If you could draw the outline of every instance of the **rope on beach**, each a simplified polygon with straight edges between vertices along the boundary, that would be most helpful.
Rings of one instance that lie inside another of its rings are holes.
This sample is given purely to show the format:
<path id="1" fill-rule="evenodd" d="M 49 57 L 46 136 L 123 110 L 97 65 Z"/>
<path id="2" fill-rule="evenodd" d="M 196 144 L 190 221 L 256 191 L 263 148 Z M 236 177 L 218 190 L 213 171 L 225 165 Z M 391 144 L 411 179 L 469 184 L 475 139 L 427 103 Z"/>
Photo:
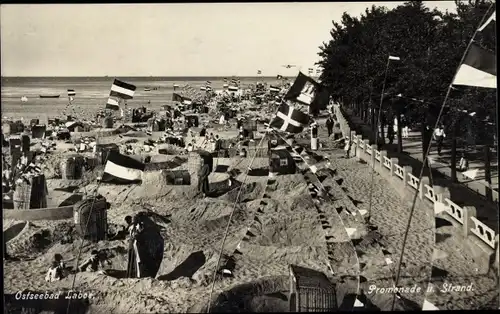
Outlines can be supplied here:
<path id="1" fill-rule="evenodd" d="M 85 241 L 83 237 L 82 236 L 82 241 L 80 246 L 79 249 L 76 261 L 75 273 L 74 274 L 70 291 L 73 291 L 76 282 L 76 278 L 78 271 L 79 263 L 81 256 L 82 251 L 83 249 L 84 241 Z M 87 230 L 89 224 L 92 216 L 92 212 L 95 202 L 97 198 L 97 193 L 101 183 L 101 181 L 99 181 L 97 185 L 93 194 L 93 198 L 89 212 L 89 214 L 85 225 L 85 229 L 83 230 Z M 69 314 L 71 299 L 69 299 L 66 313 Z M 107 154 L 105 160 L 104 159 L 104 164 L 106 164 L 109 154 Z"/>
<path id="2" fill-rule="evenodd" d="M 313 168 L 302 155 L 298 153 L 296 149 L 292 145 L 288 145 L 293 151 L 297 155 L 302 159 L 308 168 L 309 172 L 312 173 L 318 184 L 321 190 L 324 191 L 324 196 L 326 200 L 330 203 L 332 202 L 331 198 L 330 198 L 326 189 L 316 174 L 316 168 L 317 167 Z M 349 238 L 349 242 L 351 245 L 353 251 L 356 258 L 358 268 L 357 281 L 356 295 L 358 295 L 359 290 L 360 286 L 360 263 L 358 255 L 355 246 L 347 229 L 344 222 L 338 213 L 339 217 L 345 232 Z M 308 152 L 306 148 L 303 149 L 310 157 L 313 153 Z M 329 262 L 331 274 L 335 275 L 330 263 Z M 277 133 L 278 137 L 279 136 L 287 143 L 285 139 L 280 135 L 282 134 Z M 304 172 L 304 178 L 306 179 Z"/>
<path id="3" fill-rule="evenodd" d="M 251 167 L 258 153 L 260 147 L 267 136 L 267 132 L 262 138 L 258 145 L 247 169 L 241 185 L 238 190 L 238 192 L 230 214 L 229 218 L 223 238 L 220 251 L 218 257 L 217 262 L 212 281 L 209 297 L 207 309 L 207 313 L 210 313 L 210 310 L 213 292 L 215 287 L 218 271 L 221 259 L 223 255 L 224 247 L 227 236 L 229 232 L 229 228 L 231 224 L 232 218 L 236 208 L 236 204 L 238 203 L 242 189 L 243 189 L 246 180 Z"/>

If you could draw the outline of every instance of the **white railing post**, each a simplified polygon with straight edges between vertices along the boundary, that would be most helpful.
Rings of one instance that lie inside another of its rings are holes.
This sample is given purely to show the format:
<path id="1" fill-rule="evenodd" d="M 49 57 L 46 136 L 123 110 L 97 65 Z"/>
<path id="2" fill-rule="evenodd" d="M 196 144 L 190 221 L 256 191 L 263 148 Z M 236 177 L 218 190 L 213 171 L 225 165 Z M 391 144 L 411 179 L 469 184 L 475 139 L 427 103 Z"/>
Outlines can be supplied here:
<path id="1" fill-rule="evenodd" d="M 422 177 L 418 185 L 419 191 L 418 189 L 420 199 L 423 200 L 427 199 L 426 198 L 425 193 L 426 195 L 426 190 L 425 185 L 429 185 L 430 183 L 429 177 Z"/>

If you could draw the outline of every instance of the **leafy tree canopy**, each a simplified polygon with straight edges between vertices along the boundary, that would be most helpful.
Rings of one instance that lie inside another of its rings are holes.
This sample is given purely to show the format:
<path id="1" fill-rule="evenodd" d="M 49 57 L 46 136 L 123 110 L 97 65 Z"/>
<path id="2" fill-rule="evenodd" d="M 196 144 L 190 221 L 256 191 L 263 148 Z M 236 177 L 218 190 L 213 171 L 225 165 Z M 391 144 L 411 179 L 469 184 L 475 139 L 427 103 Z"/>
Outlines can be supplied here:
<path id="1" fill-rule="evenodd" d="M 448 86 L 451 82 L 469 42 L 484 16 L 492 13 L 491 1 L 482 1 L 456 2 L 457 13 L 443 12 L 425 7 L 421 1 L 409 1 L 391 10 L 376 5 L 369 8 L 359 17 L 353 17 L 345 12 L 339 22 L 332 21 L 333 26 L 330 32 L 332 38 L 319 47 L 320 62 L 316 63 L 324 69 L 319 80 L 329 89 L 331 95 L 343 104 L 366 103 L 371 97 L 378 108 L 387 61 L 389 55 L 401 57 L 401 61 L 390 62 L 384 96 L 391 100 L 383 103 L 383 112 L 404 112 L 408 120 L 429 122 L 436 116 L 444 100 Z M 492 89 L 458 86 L 450 92 L 443 122 L 450 127 L 467 112 L 476 112 L 475 119 L 479 121 L 496 116 L 496 90 Z M 475 36 L 475 43 L 495 53 L 496 45 L 495 27 L 489 27 Z M 397 94 L 401 94 L 407 98 L 393 99 Z M 415 98 L 423 101 L 413 101 L 409 98 Z"/>

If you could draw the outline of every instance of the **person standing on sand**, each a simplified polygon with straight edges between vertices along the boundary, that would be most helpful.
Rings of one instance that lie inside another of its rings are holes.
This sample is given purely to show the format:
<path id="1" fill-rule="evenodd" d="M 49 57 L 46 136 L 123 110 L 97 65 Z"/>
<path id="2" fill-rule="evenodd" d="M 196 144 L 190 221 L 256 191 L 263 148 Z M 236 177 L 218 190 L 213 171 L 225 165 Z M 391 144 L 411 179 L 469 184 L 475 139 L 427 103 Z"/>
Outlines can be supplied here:
<path id="1" fill-rule="evenodd" d="M 208 177 L 210 173 L 210 170 L 209 165 L 204 163 L 203 159 L 202 159 L 200 164 L 200 168 L 198 176 L 198 191 L 204 195 L 206 197 L 209 191 L 209 182 Z"/>

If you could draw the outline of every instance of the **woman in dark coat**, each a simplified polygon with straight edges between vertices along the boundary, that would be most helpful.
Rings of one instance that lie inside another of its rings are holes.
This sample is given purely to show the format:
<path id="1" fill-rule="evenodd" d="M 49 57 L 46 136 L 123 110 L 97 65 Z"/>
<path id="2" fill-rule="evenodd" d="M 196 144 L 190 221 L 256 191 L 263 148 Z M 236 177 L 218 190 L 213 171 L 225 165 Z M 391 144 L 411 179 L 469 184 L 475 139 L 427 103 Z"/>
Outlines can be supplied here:
<path id="1" fill-rule="evenodd" d="M 145 213 L 141 212 L 134 217 L 134 223 L 131 229 L 131 235 L 129 251 L 129 261 L 127 274 L 129 278 L 141 278 L 150 277 L 155 278 L 159 270 L 163 258 L 164 246 L 164 241 L 155 223 L 145 216 Z"/>

